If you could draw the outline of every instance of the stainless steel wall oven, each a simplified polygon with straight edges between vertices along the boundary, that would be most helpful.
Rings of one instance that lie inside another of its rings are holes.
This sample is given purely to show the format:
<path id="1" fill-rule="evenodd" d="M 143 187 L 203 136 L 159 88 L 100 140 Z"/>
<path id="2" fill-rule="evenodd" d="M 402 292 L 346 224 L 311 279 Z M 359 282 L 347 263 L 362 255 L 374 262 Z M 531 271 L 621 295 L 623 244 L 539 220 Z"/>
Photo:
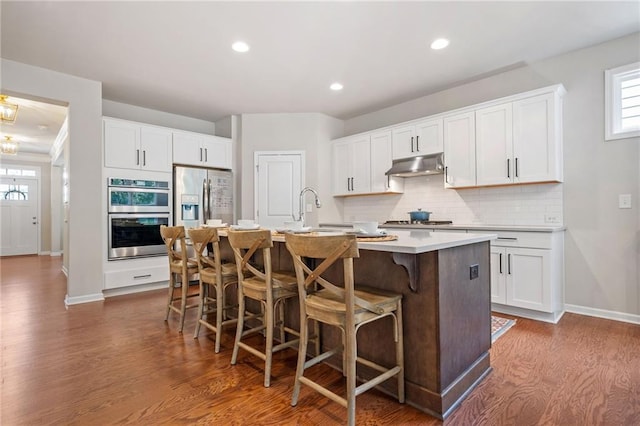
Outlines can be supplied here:
<path id="1" fill-rule="evenodd" d="M 169 182 L 165 181 L 113 178 L 108 178 L 108 260 L 115 260 L 141 257 L 165 255 L 166 249 L 160 234 L 160 225 L 170 225 L 170 195 Z"/>

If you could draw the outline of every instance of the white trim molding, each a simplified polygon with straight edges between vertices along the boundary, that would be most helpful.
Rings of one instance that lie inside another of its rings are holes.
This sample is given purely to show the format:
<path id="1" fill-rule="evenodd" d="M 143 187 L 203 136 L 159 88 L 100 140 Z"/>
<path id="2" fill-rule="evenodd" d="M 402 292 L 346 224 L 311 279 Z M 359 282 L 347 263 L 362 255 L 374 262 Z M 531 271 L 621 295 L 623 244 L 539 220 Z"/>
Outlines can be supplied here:
<path id="1" fill-rule="evenodd" d="M 632 314 L 601 309 L 569 304 L 565 304 L 565 308 L 566 312 L 613 320 L 640 325 L 640 315 Z"/>
<path id="2" fill-rule="evenodd" d="M 94 294 L 90 294 L 81 296 L 74 297 L 70 297 L 67 293 L 65 296 L 65 306 L 67 307 L 73 305 L 94 302 L 101 302 L 105 300 L 102 293 L 98 293 Z"/>
<path id="3" fill-rule="evenodd" d="M 605 70 L 605 141 L 636 137 L 640 136 L 640 127 L 637 112 L 631 112 L 638 109 L 638 98 L 637 93 L 640 88 L 638 82 L 640 79 L 640 62 L 636 62 L 630 64 L 611 69 Z M 623 119 L 632 119 L 636 124 L 630 123 L 628 127 L 623 127 Z M 630 117 L 623 118 L 623 110 L 626 108 L 633 115 Z M 627 93 L 626 102 L 624 101 L 623 92 Z"/>

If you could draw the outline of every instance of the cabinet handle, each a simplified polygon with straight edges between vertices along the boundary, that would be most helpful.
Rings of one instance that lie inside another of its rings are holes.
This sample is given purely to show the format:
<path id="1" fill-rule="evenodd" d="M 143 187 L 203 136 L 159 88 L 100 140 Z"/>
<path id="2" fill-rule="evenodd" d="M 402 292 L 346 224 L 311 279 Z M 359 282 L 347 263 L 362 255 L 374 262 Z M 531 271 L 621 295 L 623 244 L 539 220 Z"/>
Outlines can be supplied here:
<path id="1" fill-rule="evenodd" d="M 517 179 L 519 173 L 518 172 L 518 159 L 516 156 L 515 161 L 515 176 Z"/>
<path id="2" fill-rule="evenodd" d="M 200 162 L 204 161 L 203 160 L 203 150 L 204 149 L 200 148 Z"/>
<path id="3" fill-rule="evenodd" d="M 351 191 L 355 190 L 354 189 L 354 179 L 353 177 L 349 178 L 351 179 Z"/>
<path id="4" fill-rule="evenodd" d="M 502 274 L 503 272 L 502 261 L 503 263 L 503 255 L 501 252 L 499 255 L 499 273 Z"/>
<path id="5" fill-rule="evenodd" d="M 149 278 L 153 275 L 149 274 L 144 274 L 146 275 L 139 275 L 132 277 L 135 279 Z"/>
<path id="6" fill-rule="evenodd" d="M 448 166 L 445 166 L 445 183 L 449 184 L 448 177 Z"/>
<path id="7" fill-rule="evenodd" d="M 510 276 L 511 272 L 511 254 L 508 254 L 507 257 L 507 268 L 508 272 L 507 272 Z"/>
<path id="8" fill-rule="evenodd" d="M 416 136 L 416 152 L 419 152 L 420 151 L 419 146 L 419 136 L 420 135 Z"/>
<path id="9" fill-rule="evenodd" d="M 136 165 L 140 165 L 140 150 L 138 149 L 136 149 Z"/>
<path id="10" fill-rule="evenodd" d="M 497 240 L 510 241 L 516 241 L 519 239 L 516 237 L 497 237 L 496 241 Z"/>
<path id="11" fill-rule="evenodd" d="M 391 176 L 387 175 L 387 181 L 386 188 L 389 189 L 390 189 L 390 177 Z"/>
<path id="12" fill-rule="evenodd" d="M 510 159 L 507 159 L 507 178 L 510 178 Z"/>
<path id="13" fill-rule="evenodd" d="M 141 151 L 143 152 L 143 166 L 146 166 L 146 150 Z"/>
<path id="14" fill-rule="evenodd" d="M 206 147 L 204 150 L 205 158 L 205 160 L 203 161 L 208 162 L 208 150 Z"/>
<path id="15" fill-rule="evenodd" d="M 412 135 L 411 140 L 411 151 L 413 154 L 414 150 L 414 148 L 413 141 L 414 143 L 414 138 Z"/>

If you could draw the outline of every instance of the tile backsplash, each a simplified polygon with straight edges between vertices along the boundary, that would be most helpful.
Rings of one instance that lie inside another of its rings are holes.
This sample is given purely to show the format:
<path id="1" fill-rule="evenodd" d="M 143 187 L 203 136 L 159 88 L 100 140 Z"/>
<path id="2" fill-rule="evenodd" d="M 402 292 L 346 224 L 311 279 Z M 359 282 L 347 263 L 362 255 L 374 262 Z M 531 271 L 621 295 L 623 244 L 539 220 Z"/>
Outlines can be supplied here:
<path id="1" fill-rule="evenodd" d="M 404 194 L 398 195 L 380 195 L 344 198 L 343 218 L 346 223 L 356 220 L 375 220 L 381 223 L 387 220 L 408 220 L 410 211 L 420 209 L 432 212 L 430 220 L 452 220 L 454 224 L 523 225 L 557 225 L 563 223 L 563 187 L 561 183 L 552 183 L 464 189 L 459 190 L 445 189 L 443 185 L 443 174 L 418 177 L 406 178 Z"/>

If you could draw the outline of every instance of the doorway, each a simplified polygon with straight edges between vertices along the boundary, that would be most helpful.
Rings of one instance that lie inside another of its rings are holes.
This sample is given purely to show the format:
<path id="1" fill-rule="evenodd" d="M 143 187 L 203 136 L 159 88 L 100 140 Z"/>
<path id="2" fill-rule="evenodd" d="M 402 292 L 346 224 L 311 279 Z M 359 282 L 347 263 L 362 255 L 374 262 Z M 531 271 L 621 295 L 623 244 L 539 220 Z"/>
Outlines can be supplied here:
<path id="1" fill-rule="evenodd" d="M 254 158 L 256 170 L 254 186 L 255 190 L 254 203 L 256 207 L 255 218 L 260 225 L 267 227 L 282 227 L 285 222 L 295 220 L 299 215 L 299 194 L 304 184 L 304 151 L 276 151 L 272 152 L 256 152 Z"/>
<path id="2" fill-rule="evenodd" d="M 14 175 L 0 177 L 0 217 L 2 217 L 0 228 L 0 256 L 37 254 L 39 250 L 40 223 L 39 218 L 39 178 L 35 170 L 14 168 L 2 169 L 6 173 Z M 33 172 L 33 176 L 23 176 L 23 172 L 29 175 Z"/>

